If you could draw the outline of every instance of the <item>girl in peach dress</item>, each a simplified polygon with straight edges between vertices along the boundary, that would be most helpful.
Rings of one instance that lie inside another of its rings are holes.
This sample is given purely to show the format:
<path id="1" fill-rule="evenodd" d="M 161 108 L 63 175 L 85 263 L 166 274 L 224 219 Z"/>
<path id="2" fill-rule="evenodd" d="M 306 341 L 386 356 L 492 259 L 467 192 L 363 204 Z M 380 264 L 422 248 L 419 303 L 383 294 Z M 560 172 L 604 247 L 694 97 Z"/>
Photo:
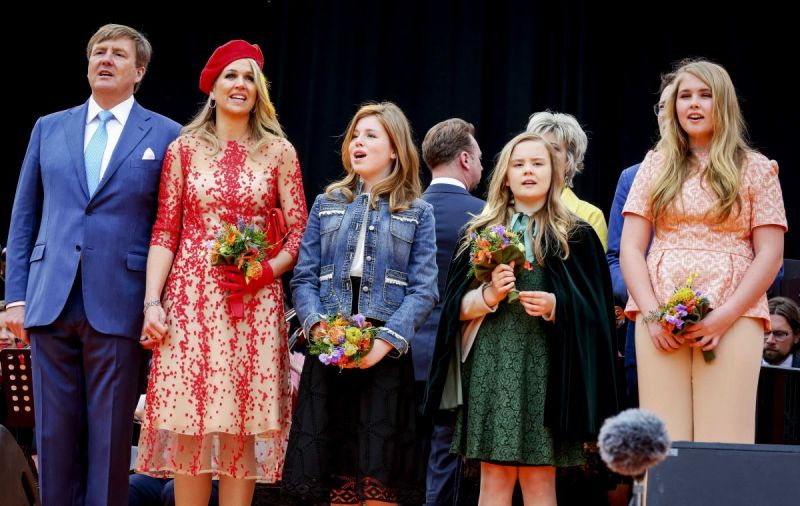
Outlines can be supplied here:
<path id="1" fill-rule="evenodd" d="M 625 220 L 621 243 L 621 268 L 631 295 L 625 313 L 636 322 L 636 343 L 641 407 L 651 410 L 664 419 L 672 440 L 742 443 L 754 443 L 756 393 L 764 331 L 771 327 L 765 293 L 780 268 L 787 225 L 776 165 L 746 144 L 744 124 L 731 80 L 723 67 L 704 60 L 684 62 L 677 70 L 675 80 L 666 102 L 664 132 L 655 150 L 647 154 L 636 177 L 623 212 Z M 697 274 L 692 286 L 709 298 L 713 310 L 700 322 L 689 326 L 681 337 L 665 332 L 651 316 L 691 274 Z M 715 350 L 716 359 L 706 363 L 701 351 Z M 647 247 L 652 231 L 655 236 L 648 252 Z"/>

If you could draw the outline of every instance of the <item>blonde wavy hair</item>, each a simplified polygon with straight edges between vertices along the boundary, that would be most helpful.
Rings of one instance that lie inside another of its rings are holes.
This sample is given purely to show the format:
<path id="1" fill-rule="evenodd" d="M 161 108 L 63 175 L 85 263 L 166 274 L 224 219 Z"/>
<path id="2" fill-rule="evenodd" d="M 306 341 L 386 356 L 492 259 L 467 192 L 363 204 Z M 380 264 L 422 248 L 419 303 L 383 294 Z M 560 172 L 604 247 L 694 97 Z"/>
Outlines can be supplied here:
<path id="1" fill-rule="evenodd" d="M 275 108 L 270 99 L 269 92 L 269 83 L 265 76 L 254 59 L 246 58 L 254 75 L 257 94 L 254 108 L 251 112 L 249 119 L 249 136 L 255 142 L 248 155 L 253 156 L 276 137 L 282 138 L 286 137 L 278 120 Z M 182 130 L 182 134 L 192 135 L 206 142 L 212 154 L 220 152 L 220 143 L 216 131 L 216 118 L 215 109 L 211 105 L 213 100 L 209 97 L 195 116 Z"/>
<path id="2" fill-rule="evenodd" d="M 739 192 L 741 170 L 748 154 L 752 151 L 746 139 L 746 129 L 733 84 L 727 71 L 721 66 L 706 60 L 684 60 L 677 65 L 674 83 L 668 95 L 665 107 L 665 126 L 663 134 L 655 149 L 664 156 L 664 169 L 655 180 L 649 198 L 654 224 L 664 226 L 668 225 L 665 219 L 668 210 L 680 193 L 683 185 L 689 175 L 690 163 L 693 157 L 686 132 L 681 128 L 677 114 L 676 103 L 682 80 L 689 74 L 701 80 L 711 89 L 713 109 L 713 132 L 704 179 L 717 196 L 720 203 L 710 217 L 713 221 L 724 222 L 734 211 L 739 212 L 740 197 Z"/>
<path id="3" fill-rule="evenodd" d="M 514 149 L 522 142 L 538 142 L 545 146 L 549 157 L 552 170 L 550 186 L 548 190 L 546 203 L 528 222 L 526 233 L 533 243 L 533 250 L 536 261 L 539 265 L 544 265 L 545 256 L 558 255 L 565 260 L 569 255 L 569 237 L 577 225 L 576 217 L 566 209 L 560 197 L 565 183 L 564 168 L 555 155 L 552 146 L 541 135 L 530 132 L 524 132 L 511 139 L 503 148 L 498 156 L 497 162 L 490 178 L 485 207 L 482 212 L 469 221 L 465 238 L 489 225 L 502 224 L 508 225 L 515 212 L 513 194 L 507 185 L 509 168 Z M 465 240 L 460 247 L 459 254 L 469 247 L 469 241 Z M 539 232 L 534 238 L 532 231 L 535 223 Z"/>
<path id="4" fill-rule="evenodd" d="M 421 195 L 421 183 L 419 173 L 419 156 L 412 138 L 410 124 L 401 109 L 392 102 L 363 104 L 350 122 L 344 135 L 341 150 L 341 160 L 346 173 L 344 178 L 327 186 L 325 192 L 331 198 L 337 198 L 337 193 L 351 203 L 357 190 L 359 177 L 352 167 L 349 152 L 349 145 L 353 137 L 353 133 L 359 120 L 368 116 L 374 116 L 381 124 L 387 133 L 392 147 L 397 155 L 389 176 L 373 186 L 370 193 L 370 205 L 376 209 L 376 198 L 388 195 L 390 212 L 396 212 L 409 208 L 412 202 Z"/>

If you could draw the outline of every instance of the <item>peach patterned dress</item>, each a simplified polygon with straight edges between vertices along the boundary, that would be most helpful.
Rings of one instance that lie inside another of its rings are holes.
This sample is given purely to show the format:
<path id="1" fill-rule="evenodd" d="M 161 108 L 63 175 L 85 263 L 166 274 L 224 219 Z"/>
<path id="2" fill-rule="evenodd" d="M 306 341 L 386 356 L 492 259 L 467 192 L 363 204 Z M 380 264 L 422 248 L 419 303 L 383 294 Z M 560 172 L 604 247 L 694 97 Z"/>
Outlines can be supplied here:
<path id="1" fill-rule="evenodd" d="M 717 206 L 718 198 L 702 178 L 708 160 L 701 158 L 699 169 L 694 171 L 684 183 L 682 191 L 668 212 L 669 227 L 655 234 L 647 256 L 647 266 L 656 298 L 663 303 L 670 297 L 676 286 L 682 286 L 691 273 L 698 273 L 692 286 L 708 296 L 712 308 L 724 304 L 737 288 L 754 257 L 752 230 L 758 226 L 775 225 L 788 229 L 777 169 L 761 154 L 753 152 L 748 155 L 740 177 L 741 208 L 737 215 L 735 208 L 728 219 L 721 223 L 715 223 L 706 216 Z M 623 214 L 635 214 L 652 221 L 651 209 L 648 203 L 651 187 L 663 168 L 664 156 L 652 150 L 647 154 L 635 179 L 623 210 Z M 766 295 L 762 295 L 755 304 L 746 311 L 743 316 L 761 319 L 766 330 L 770 324 Z M 634 320 L 639 310 L 633 298 L 629 297 L 625 314 Z"/>
<path id="2" fill-rule="evenodd" d="M 291 418 L 291 405 L 287 329 L 284 323 L 283 289 L 280 279 L 244 298 L 244 319 L 231 319 L 220 283 L 221 270 L 211 266 L 208 245 L 224 223 L 236 223 L 239 217 L 263 227 L 267 211 L 279 203 L 290 231 L 283 247 L 295 258 L 308 216 L 296 151 L 286 139 L 274 138 L 254 159 L 248 156 L 246 145 L 232 140 L 212 157 L 195 136 L 181 136 L 170 145 L 162 169 L 158 214 L 150 242 L 176 252 L 165 289 L 164 303 L 169 331 L 163 342 L 154 350 L 147 392 L 147 403 L 139 444 L 136 470 L 156 476 L 167 476 L 175 472 L 191 475 L 214 472 L 234 477 L 273 481 L 280 480 Z"/>

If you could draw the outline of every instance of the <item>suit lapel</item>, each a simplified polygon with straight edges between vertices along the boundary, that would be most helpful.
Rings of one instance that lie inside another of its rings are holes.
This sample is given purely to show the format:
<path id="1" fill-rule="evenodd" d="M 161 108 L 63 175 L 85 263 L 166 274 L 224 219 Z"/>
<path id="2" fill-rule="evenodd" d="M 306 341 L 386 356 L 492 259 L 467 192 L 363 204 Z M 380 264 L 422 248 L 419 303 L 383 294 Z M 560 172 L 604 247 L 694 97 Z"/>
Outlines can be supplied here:
<path id="1" fill-rule="evenodd" d="M 86 176 L 84 152 L 83 148 L 88 106 L 88 102 L 80 106 L 71 109 L 69 114 L 63 127 L 64 134 L 72 162 L 79 184 L 88 201 L 89 198 L 88 185 Z"/>
<path id="2" fill-rule="evenodd" d="M 99 183 L 94 195 L 99 194 L 117 171 L 133 150 L 141 141 L 151 128 L 148 123 L 150 118 L 149 114 L 135 102 L 128 118 L 103 176 Z"/>

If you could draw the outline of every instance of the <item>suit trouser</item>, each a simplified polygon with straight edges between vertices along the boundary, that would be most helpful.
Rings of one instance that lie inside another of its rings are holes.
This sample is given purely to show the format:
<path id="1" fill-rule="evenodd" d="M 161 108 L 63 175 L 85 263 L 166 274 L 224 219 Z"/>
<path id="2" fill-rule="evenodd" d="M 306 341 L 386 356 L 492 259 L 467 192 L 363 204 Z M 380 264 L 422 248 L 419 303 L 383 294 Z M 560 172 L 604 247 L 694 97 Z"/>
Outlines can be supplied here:
<path id="1" fill-rule="evenodd" d="M 126 505 L 128 500 L 128 478 L 133 420 L 142 349 L 137 340 L 99 333 L 91 327 L 85 315 L 79 270 L 71 293 L 59 318 L 52 325 L 30 328 L 37 445 L 39 456 L 40 491 L 42 504 L 49 506 L 64 505 Z"/>
<path id="2" fill-rule="evenodd" d="M 455 415 L 448 412 L 434 421 L 430 444 L 430 451 L 427 464 L 426 485 L 426 506 L 454 506 L 458 504 L 458 490 L 460 485 L 462 468 L 461 464 L 462 460 L 461 456 L 450 452 L 455 425 Z"/>
<path id="3" fill-rule="evenodd" d="M 640 314 L 636 321 L 636 349 L 640 406 L 653 412 L 664 420 L 671 439 L 677 441 L 716 442 L 752 444 L 755 438 L 755 415 L 757 386 L 763 346 L 763 326 L 760 320 L 740 316 L 723 336 L 715 350 L 716 358 L 708 364 L 704 360 L 700 348 L 689 347 L 686 343 L 677 350 L 666 352 L 655 349 L 643 318 Z"/>

